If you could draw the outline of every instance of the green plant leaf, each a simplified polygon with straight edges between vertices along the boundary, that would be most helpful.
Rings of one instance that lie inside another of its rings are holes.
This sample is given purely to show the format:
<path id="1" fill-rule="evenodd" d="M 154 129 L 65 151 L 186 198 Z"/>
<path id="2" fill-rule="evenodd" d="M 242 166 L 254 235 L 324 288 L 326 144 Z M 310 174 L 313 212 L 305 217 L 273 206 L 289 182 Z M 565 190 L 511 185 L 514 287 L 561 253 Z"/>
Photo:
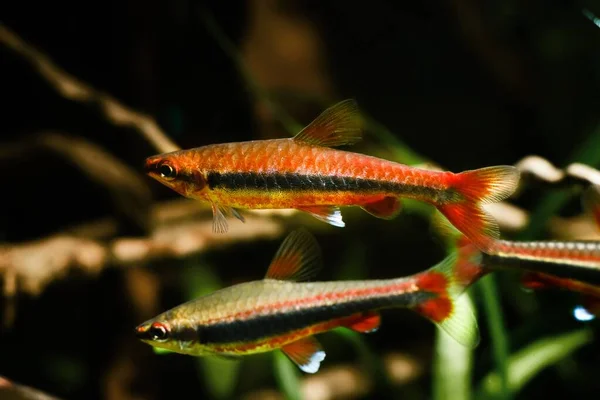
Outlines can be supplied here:
<path id="1" fill-rule="evenodd" d="M 512 397 L 509 389 L 508 376 L 508 365 L 509 351 L 508 336 L 504 326 L 503 315 L 498 293 L 493 275 L 488 275 L 481 279 L 477 285 L 481 291 L 483 305 L 487 319 L 491 337 L 493 353 L 496 366 L 498 371 L 499 393 L 500 398 L 507 400 Z"/>
<path id="2" fill-rule="evenodd" d="M 241 361 L 233 361 L 211 356 L 197 358 L 198 373 L 214 399 L 225 399 L 232 398 L 236 388 L 238 379 Z M 211 267 L 203 262 L 201 258 L 198 258 L 188 264 L 183 275 L 185 292 L 188 299 L 193 299 L 214 292 L 222 287 L 222 283 Z"/>
<path id="3" fill-rule="evenodd" d="M 288 400 L 302 400 L 300 381 L 299 382 L 300 372 L 295 364 L 294 365 L 282 351 L 273 351 L 275 377 L 281 391 Z"/>
<path id="4" fill-rule="evenodd" d="M 436 329 L 436 340 L 433 367 L 433 386 L 434 400 L 467 400 L 471 399 L 471 388 L 473 357 L 473 349 L 465 346 L 459 343 L 442 329 Z M 469 293 L 464 293 L 470 303 L 474 303 Z M 475 319 L 468 321 L 476 323 Z"/>
<path id="5" fill-rule="evenodd" d="M 226 399 L 233 398 L 238 379 L 241 360 L 228 360 L 221 358 L 212 356 L 208 356 L 197 359 L 202 368 L 204 381 L 208 388 L 213 398 L 218 399 Z"/>
<path id="6" fill-rule="evenodd" d="M 337 328 L 332 331 L 351 344 L 354 348 L 359 357 L 362 368 L 369 376 L 375 387 L 374 392 L 379 393 L 386 398 L 395 398 L 393 385 L 388 376 L 383 360 L 371 350 L 367 343 L 363 334 L 356 332 L 346 328 Z"/>
<path id="7" fill-rule="evenodd" d="M 593 340 L 593 332 L 589 329 L 583 329 L 564 334 L 545 338 L 536 341 L 511 356 L 508 361 L 508 389 L 513 393 L 517 393 L 535 376 L 542 370 L 558 362 L 569 355 Z M 478 393 L 478 398 L 482 399 L 497 398 L 501 391 L 500 376 L 495 370 L 482 379 Z"/>

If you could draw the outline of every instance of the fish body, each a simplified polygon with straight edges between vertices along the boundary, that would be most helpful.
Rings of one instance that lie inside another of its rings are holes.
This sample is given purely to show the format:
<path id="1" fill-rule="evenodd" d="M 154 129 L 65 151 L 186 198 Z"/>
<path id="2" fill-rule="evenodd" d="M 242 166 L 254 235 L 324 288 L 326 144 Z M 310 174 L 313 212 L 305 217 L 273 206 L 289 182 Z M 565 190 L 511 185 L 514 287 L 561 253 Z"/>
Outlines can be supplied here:
<path id="1" fill-rule="evenodd" d="M 430 203 L 435 206 L 463 233 L 482 249 L 498 236 L 498 228 L 494 219 L 482 209 L 481 204 L 500 201 L 513 193 L 519 181 L 519 171 L 513 166 L 497 166 L 456 173 L 418 168 L 358 153 L 341 150 L 334 147 L 355 143 L 360 140 L 361 126 L 356 105 L 351 99 L 330 107 L 294 137 L 290 138 L 216 144 L 158 155 L 147 158 L 145 169 L 150 176 L 184 196 L 208 202 L 212 205 L 215 231 L 224 232 L 228 230 L 225 214 L 232 214 L 243 220 L 237 209 L 296 209 L 307 212 L 319 219 L 338 227 L 345 226 L 339 206 L 358 206 L 376 217 L 387 219 L 394 218 L 401 210 L 400 198 L 408 198 Z"/>
<path id="2" fill-rule="evenodd" d="M 596 241 L 530 241 L 526 242 L 516 241 L 499 240 L 489 254 L 481 255 L 484 265 L 500 268 L 513 268 L 550 275 L 557 277 L 580 281 L 595 285 L 600 285 L 600 242 Z"/>
<path id="3" fill-rule="evenodd" d="M 380 322 L 379 310 L 389 308 L 409 308 L 428 318 L 461 342 L 471 346 L 477 343 L 478 333 L 469 329 L 472 325 L 463 320 L 473 318 L 473 313 L 464 302 L 456 301 L 466 286 L 456 281 L 454 274 L 455 263 L 452 255 L 430 270 L 408 277 L 384 280 L 315 282 L 304 281 L 315 273 L 320 262 L 319 250 L 313 237 L 303 229 L 292 233 L 285 239 L 270 266 L 265 279 L 243 283 L 219 290 L 171 309 L 136 327 L 138 337 L 149 344 L 179 353 L 197 356 L 210 355 L 234 357 L 280 349 L 305 372 L 316 372 L 325 354 L 314 335 L 339 327 L 346 327 L 359 332 L 372 332 L 378 329 Z"/>

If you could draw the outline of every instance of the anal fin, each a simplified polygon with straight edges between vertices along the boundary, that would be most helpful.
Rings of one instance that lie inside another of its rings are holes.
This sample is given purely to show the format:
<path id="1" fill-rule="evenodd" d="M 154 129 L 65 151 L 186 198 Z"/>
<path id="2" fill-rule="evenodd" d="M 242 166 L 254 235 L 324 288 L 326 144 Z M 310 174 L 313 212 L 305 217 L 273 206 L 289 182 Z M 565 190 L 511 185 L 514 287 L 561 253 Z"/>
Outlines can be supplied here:
<path id="1" fill-rule="evenodd" d="M 341 212 L 338 206 L 334 206 L 301 206 L 296 209 L 306 212 L 310 214 L 314 217 L 322 221 L 334 226 L 339 227 L 343 227 L 346 225 L 343 221 Z"/>
<path id="2" fill-rule="evenodd" d="M 307 373 L 315 373 L 319 370 L 320 364 L 325 358 L 326 354 L 323 350 L 319 342 L 313 337 L 309 336 L 287 345 L 280 349 L 303 371 Z"/>
<path id="3" fill-rule="evenodd" d="M 377 331 L 381 323 L 381 317 L 379 313 L 375 312 L 369 312 L 363 314 L 347 326 L 349 328 L 357 332 L 364 333 L 371 333 Z"/>
<path id="4" fill-rule="evenodd" d="M 370 203 L 361 206 L 362 209 L 372 215 L 378 218 L 385 219 L 393 219 L 400 213 L 402 208 L 402 203 L 397 197 L 389 196 L 380 200 Z"/>

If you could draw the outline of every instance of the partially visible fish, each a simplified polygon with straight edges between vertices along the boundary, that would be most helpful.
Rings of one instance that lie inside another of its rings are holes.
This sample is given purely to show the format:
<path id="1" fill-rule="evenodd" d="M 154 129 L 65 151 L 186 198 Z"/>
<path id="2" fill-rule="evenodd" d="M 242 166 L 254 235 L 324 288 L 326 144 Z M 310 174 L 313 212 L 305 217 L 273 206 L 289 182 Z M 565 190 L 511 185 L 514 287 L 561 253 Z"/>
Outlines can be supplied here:
<path id="1" fill-rule="evenodd" d="M 346 327 L 358 332 L 373 332 L 380 327 L 379 309 L 400 307 L 409 308 L 426 317 L 461 343 L 475 347 L 480 339 L 473 311 L 461 295 L 467 286 L 456 279 L 454 254 L 430 269 L 408 277 L 395 279 L 327 282 L 301 282 L 309 279 L 318 271 L 321 264 L 320 250 L 313 236 L 302 229 L 291 233 L 283 242 L 272 261 L 264 279 L 231 286 L 175 307 L 139 325 L 136 329 L 137 337 L 150 345 L 179 353 L 197 356 L 212 355 L 234 357 L 280 349 L 304 372 L 315 373 L 326 355 L 314 335 L 339 327 Z"/>
<path id="2" fill-rule="evenodd" d="M 498 240 L 488 250 L 490 254 L 482 252 L 440 214 L 436 213 L 433 220 L 434 227 L 446 243 L 447 250 L 457 252 L 457 276 L 466 281 L 473 282 L 493 271 L 507 269 L 522 272 L 522 285 L 530 289 L 558 288 L 580 293 L 591 309 L 600 310 L 600 241 L 518 241 Z"/>
<path id="3" fill-rule="evenodd" d="M 477 246 L 483 249 L 499 236 L 498 224 L 480 205 L 502 201 L 514 192 L 519 182 L 519 170 L 513 166 L 496 166 L 456 173 L 414 167 L 362 154 L 333 149 L 332 147 L 353 144 L 361 139 L 362 124 L 356 103 L 352 100 L 345 100 L 327 109 L 293 138 L 262 140 L 211 145 L 152 156 L 146 159 L 145 170 L 153 178 L 184 196 L 208 202 L 212 206 L 214 232 L 227 232 L 228 226 L 225 214 L 231 214 L 243 221 L 238 209 L 298 209 L 339 228 L 345 226 L 339 206 L 359 206 L 376 218 L 393 219 L 401 210 L 400 198 L 409 198 L 429 203 L 436 207 Z"/>

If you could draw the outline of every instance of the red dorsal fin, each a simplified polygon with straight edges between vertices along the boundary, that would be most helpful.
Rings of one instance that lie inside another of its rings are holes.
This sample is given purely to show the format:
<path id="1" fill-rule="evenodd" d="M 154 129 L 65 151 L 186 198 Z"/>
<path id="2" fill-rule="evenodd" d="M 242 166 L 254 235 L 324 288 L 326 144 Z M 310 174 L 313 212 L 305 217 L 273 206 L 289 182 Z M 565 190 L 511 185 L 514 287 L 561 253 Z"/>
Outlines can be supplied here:
<path id="1" fill-rule="evenodd" d="M 319 342 L 313 337 L 309 336 L 282 347 L 282 351 L 303 371 L 307 373 L 315 373 L 319 370 L 320 364 L 325 358 L 326 354 L 323 350 Z"/>
<path id="2" fill-rule="evenodd" d="M 310 214 L 314 217 L 322 221 L 334 226 L 339 227 L 344 227 L 345 223 L 343 221 L 341 212 L 338 206 L 304 206 L 302 207 L 297 207 L 298 210 L 306 212 Z"/>
<path id="3" fill-rule="evenodd" d="M 369 333 L 377 331 L 381 323 L 381 317 L 379 313 L 375 312 L 369 312 L 361 315 L 355 320 L 351 324 L 347 325 L 347 327 L 357 332 L 364 333 Z"/>
<path id="4" fill-rule="evenodd" d="M 378 218 L 387 219 L 392 219 L 396 217 L 400 212 L 402 207 L 400 200 L 396 197 L 389 196 L 391 197 L 385 197 L 378 201 L 366 204 L 362 206 L 363 210 L 374 216 Z"/>
<path id="5" fill-rule="evenodd" d="M 303 142 L 308 144 L 329 147 L 353 144 L 361 140 L 362 136 L 362 122 L 356 102 L 352 99 L 348 99 L 340 102 L 330 107 L 324 111 L 314 120 L 295 136 L 292 140 Z"/>
<path id="6" fill-rule="evenodd" d="M 312 278 L 319 270 L 321 266 L 321 252 L 314 236 L 302 228 L 290 233 L 281 244 L 270 265 L 266 274 L 265 278 L 270 279 L 300 281 Z"/>
<path id="7" fill-rule="evenodd" d="M 585 191 L 582 198 L 585 211 L 591 214 L 594 219 L 597 229 L 600 229 L 600 185 L 591 184 Z"/>

